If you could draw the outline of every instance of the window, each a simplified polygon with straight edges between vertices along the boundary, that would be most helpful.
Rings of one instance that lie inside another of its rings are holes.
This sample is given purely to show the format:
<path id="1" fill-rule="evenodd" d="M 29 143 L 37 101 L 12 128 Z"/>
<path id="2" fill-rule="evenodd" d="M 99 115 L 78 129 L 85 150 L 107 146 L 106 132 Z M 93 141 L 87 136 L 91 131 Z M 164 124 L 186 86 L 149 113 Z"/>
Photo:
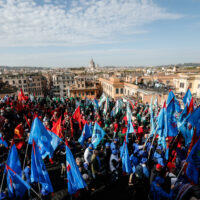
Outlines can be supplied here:
<path id="1" fill-rule="evenodd" d="M 189 88 L 192 88 L 192 83 L 189 83 Z"/>
<path id="2" fill-rule="evenodd" d="M 184 88 L 184 83 L 180 83 L 180 88 Z"/>
<path id="3" fill-rule="evenodd" d="M 13 84 L 15 84 L 15 81 L 13 79 Z"/>
<path id="4" fill-rule="evenodd" d="M 94 91 L 93 92 L 92 90 L 91 95 L 94 95 Z"/>
<path id="5" fill-rule="evenodd" d="M 23 82 L 20 80 L 18 80 L 18 83 L 21 84 Z"/>
<path id="6" fill-rule="evenodd" d="M 78 89 L 80 86 L 80 84 L 78 84 Z"/>
<path id="7" fill-rule="evenodd" d="M 89 92 L 86 92 L 86 95 L 89 95 Z"/>
<path id="8" fill-rule="evenodd" d="M 84 84 L 82 84 L 82 87 L 84 87 Z"/>
<path id="9" fill-rule="evenodd" d="M 116 88 L 116 94 L 119 94 L 119 90 L 120 89 Z"/>
<path id="10" fill-rule="evenodd" d="M 26 83 L 26 80 L 24 80 L 24 83 Z"/>
<path id="11" fill-rule="evenodd" d="M 120 93 L 123 94 L 123 88 L 120 88 Z"/>

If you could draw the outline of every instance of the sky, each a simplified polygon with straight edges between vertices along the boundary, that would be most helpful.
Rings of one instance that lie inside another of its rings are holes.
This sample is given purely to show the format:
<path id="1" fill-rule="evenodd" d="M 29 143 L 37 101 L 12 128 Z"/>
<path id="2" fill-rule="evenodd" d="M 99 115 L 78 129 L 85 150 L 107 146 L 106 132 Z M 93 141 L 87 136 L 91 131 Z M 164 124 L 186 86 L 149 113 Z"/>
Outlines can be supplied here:
<path id="1" fill-rule="evenodd" d="M 0 0 L 0 65 L 13 66 L 31 66 L 54 67 L 71 67 L 88 66 L 92 57 L 95 62 L 101 66 L 151 66 L 167 64 L 173 64 L 189 62 L 200 62 L 200 0 Z"/>

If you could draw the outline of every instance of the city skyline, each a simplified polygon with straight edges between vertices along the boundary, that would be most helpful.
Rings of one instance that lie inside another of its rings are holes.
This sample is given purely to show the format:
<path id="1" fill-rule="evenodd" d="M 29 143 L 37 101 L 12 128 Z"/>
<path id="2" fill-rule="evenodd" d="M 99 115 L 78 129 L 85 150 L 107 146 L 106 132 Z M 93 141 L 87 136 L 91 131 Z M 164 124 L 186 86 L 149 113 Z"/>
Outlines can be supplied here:
<path id="1" fill-rule="evenodd" d="M 40 0 L 2 0 L 0 4 L 0 65 L 17 66 L 69 67 L 87 66 L 90 59 L 93 58 L 98 65 L 103 66 L 115 65 L 118 66 L 131 66 L 172 64 L 188 62 L 199 62 L 200 44 L 199 34 L 200 30 L 200 0 L 166 0 L 162 1 L 156 0 L 129 0 L 125 1 L 117 0 L 110 1 L 102 0 L 101 1 L 95 0 L 90 1 L 82 0 L 81 1 L 57 0 L 53 1 L 49 0 L 38 1 Z"/>

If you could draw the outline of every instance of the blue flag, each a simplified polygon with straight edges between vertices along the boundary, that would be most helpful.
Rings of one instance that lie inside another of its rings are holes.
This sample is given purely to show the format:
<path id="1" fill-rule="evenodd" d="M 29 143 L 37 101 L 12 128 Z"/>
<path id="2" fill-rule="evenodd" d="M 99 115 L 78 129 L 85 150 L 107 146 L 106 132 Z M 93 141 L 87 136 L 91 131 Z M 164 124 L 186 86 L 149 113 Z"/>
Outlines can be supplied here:
<path id="1" fill-rule="evenodd" d="M 95 149 L 104 137 L 106 133 L 105 132 L 99 125 L 97 122 L 96 122 L 94 126 L 92 137 L 92 143 L 94 146 Z"/>
<path id="2" fill-rule="evenodd" d="M 184 120 L 187 115 L 188 106 L 186 105 L 179 117 L 178 121 L 181 122 Z"/>
<path id="3" fill-rule="evenodd" d="M 98 104 L 98 100 L 94 99 L 93 101 L 94 109 L 97 110 L 98 110 L 99 106 Z"/>
<path id="4" fill-rule="evenodd" d="M 175 115 L 175 102 L 173 97 L 172 99 L 168 105 L 167 108 L 167 120 L 168 128 L 167 135 L 170 136 L 174 137 L 175 136 L 178 134 L 177 121 Z"/>
<path id="5" fill-rule="evenodd" d="M 42 189 L 50 193 L 51 192 L 53 192 L 53 188 L 47 171 L 43 161 L 38 147 L 34 141 L 33 141 L 31 157 L 31 182 L 38 182 L 42 185 Z"/>
<path id="6" fill-rule="evenodd" d="M 181 111 L 180 104 L 178 100 L 176 98 L 173 92 L 174 91 L 170 91 L 168 97 L 166 104 L 167 102 L 167 107 L 169 105 L 172 99 L 174 99 L 175 108 L 176 112 L 180 113 Z"/>
<path id="7" fill-rule="evenodd" d="M 8 144 L 7 143 L 3 138 L 1 132 L 0 135 L 0 144 L 2 144 L 7 148 L 8 148 Z"/>
<path id="8" fill-rule="evenodd" d="M 199 171 L 200 165 L 200 139 L 198 139 L 197 143 L 194 145 L 191 151 L 186 160 L 186 162 L 188 162 L 189 163 L 186 171 L 186 175 L 195 183 L 198 184 Z"/>
<path id="9" fill-rule="evenodd" d="M 128 136 L 130 133 L 134 133 L 135 132 L 132 124 L 131 120 L 129 120 L 128 123 L 126 135 L 126 143 L 128 143 Z"/>
<path id="10" fill-rule="evenodd" d="M 129 174 L 133 171 L 132 170 L 130 159 L 128 150 L 128 146 L 126 142 L 127 141 L 124 141 L 123 146 L 122 145 L 120 152 L 121 150 L 120 154 L 122 161 L 122 168 L 123 172 L 127 172 L 125 173 Z"/>
<path id="11" fill-rule="evenodd" d="M 22 172 L 20 160 L 18 154 L 17 149 L 15 145 L 16 144 L 12 144 L 11 148 L 9 152 L 6 164 L 11 168 L 18 174 L 21 176 L 22 174 Z"/>
<path id="12" fill-rule="evenodd" d="M 190 90 L 189 87 L 183 99 L 184 106 L 185 105 L 187 105 L 185 104 L 190 105 L 190 102 L 192 98 L 192 95 Z"/>
<path id="13" fill-rule="evenodd" d="M 22 176 L 22 172 L 21 165 L 17 151 L 15 144 L 14 143 L 11 147 L 10 151 L 9 152 L 6 164 L 6 166 L 8 166 L 14 170 L 19 176 Z M 7 173 L 7 180 L 8 194 L 10 198 L 14 198 L 15 195 L 14 192 L 12 185 L 11 183 L 10 185 L 10 181 L 12 180 L 10 175 L 11 174 Z M 7 172 L 6 167 L 4 171 L 5 173 Z"/>
<path id="14" fill-rule="evenodd" d="M 50 158 L 52 157 L 55 149 L 60 142 L 61 141 L 56 135 L 49 131 L 47 131 L 42 122 L 37 118 L 36 117 L 32 124 L 31 129 L 31 130 L 28 142 L 30 144 L 32 144 L 33 140 L 34 138 L 34 140 L 39 147 L 40 148 L 40 152 L 42 156 L 42 158 L 45 158 L 48 154 Z"/>
<path id="15" fill-rule="evenodd" d="M 50 152 L 46 152 L 41 156 L 44 158 L 48 155 L 51 159 L 53 156 L 54 151 L 55 151 L 58 146 L 62 141 L 63 140 L 54 133 L 48 130 L 47 130 L 51 137 L 51 140 L 49 141 L 51 145 L 50 146 Z"/>
<path id="16" fill-rule="evenodd" d="M 8 191 L 12 191 L 12 196 L 9 195 L 10 198 L 20 197 L 24 197 L 23 196 L 26 191 L 27 190 L 31 189 L 30 185 L 25 182 L 27 181 L 25 181 L 12 169 L 7 165 L 6 166 L 7 173 L 7 177 L 10 177 L 8 178 L 7 179 Z"/>
<path id="17" fill-rule="evenodd" d="M 166 149 L 166 145 L 167 129 L 167 116 L 166 105 L 164 102 L 164 105 L 160 112 L 158 117 L 157 120 L 157 132 L 159 136 L 159 138 L 158 143 L 161 144 L 164 149 Z"/>
<path id="18" fill-rule="evenodd" d="M 85 188 L 87 186 L 80 172 L 78 167 L 70 150 L 66 145 L 66 160 L 67 174 L 68 190 L 69 194 L 74 194 L 78 191 L 77 190 Z"/>
<path id="19" fill-rule="evenodd" d="M 79 143 L 83 146 L 84 145 L 84 141 L 92 136 L 92 133 L 90 128 L 86 122 L 85 125 L 83 129 L 82 133 L 79 139 L 78 138 Z"/>
<path id="20" fill-rule="evenodd" d="M 192 126 L 196 128 L 196 132 L 197 136 L 200 136 L 200 107 L 199 107 L 193 111 L 188 119 L 188 121 Z"/>
<path id="21" fill-rule="evenodd" d="M 179 123 L 179 130 L 183 136 L 185 140 L 185 146 L 188 146 L 190 143 L 191 142 L 194 131 L 194 128 L 189 129 L 188 126 L 188 118 L 189 118 L 191 114 L 187 114 L 189 115 L 185 117 L 182 121 L 182 122 Z"/>

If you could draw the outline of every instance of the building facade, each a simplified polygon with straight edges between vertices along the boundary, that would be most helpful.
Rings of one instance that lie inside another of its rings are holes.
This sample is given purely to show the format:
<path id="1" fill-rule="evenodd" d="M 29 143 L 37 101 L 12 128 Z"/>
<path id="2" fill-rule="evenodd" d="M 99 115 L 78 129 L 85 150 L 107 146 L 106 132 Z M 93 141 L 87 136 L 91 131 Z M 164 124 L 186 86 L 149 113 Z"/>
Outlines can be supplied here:
<path id="1" fill-rule="evenodd" d="M 2 77 L 3 82 L 9 84 L 9 85 L 14 86 L 18 88 L 18 90 L 22 89 L 25 95 L 33 94 L 36 96 L 40 96 L 42 97 L 46 95 L 46 81 L 45 77 L 42 76 L 41 73 L 26 73 L 22 74 L 9 74 L 3 75 L 3 79 Z"/>
<path id="2" fill-rule="evenodd" d="M 176 93 L 185 94 L 188 88 L 190 88 L 191 92 L 192 93 L 194 97 L 199 98 L 200 98 L 200 75 L 198 74 L 179 74 L 179 75 L 175 80 L 175 85 Z"/>
<path id="3" fill-rule="evenodd" d="M 123 96 L 124 94 L 124 82 L 121 82 L 120 79 L 115 76 L 113 76 L 108 79 L 103 78 L 99 78 L 99 80 L 101 84 L 101 88 L 103 93 L 104 93 L 108 96 L 114 99 L 116 99 Z"/>
<path id="4" fill-rule="evenodd" d="M 94 77 L 85 75 L 79 75 L 74 78 L 74 86 L 73 84 L 70 88 L 70 96 L 73 97 L 81 97 L 79 98 L 84 99 L 86 96 L 89 99 L 99 98 L 100 90 L 100 86 L 98 82 L 94 80 Z"/>
<path id="5" fill-rule="evenodd" d="M 70 86 L 74 85 L 74 79 L 75 75 L 74 73 L 66 72 L 65 73 L 59 72 L 60 73 L 53 74 L 52 77 L 52 86 L 51 91 L 52 89 L 52 95 L 55 97 L 64 97 L 68 96 L 68 91 L 70 87 Z"/>

